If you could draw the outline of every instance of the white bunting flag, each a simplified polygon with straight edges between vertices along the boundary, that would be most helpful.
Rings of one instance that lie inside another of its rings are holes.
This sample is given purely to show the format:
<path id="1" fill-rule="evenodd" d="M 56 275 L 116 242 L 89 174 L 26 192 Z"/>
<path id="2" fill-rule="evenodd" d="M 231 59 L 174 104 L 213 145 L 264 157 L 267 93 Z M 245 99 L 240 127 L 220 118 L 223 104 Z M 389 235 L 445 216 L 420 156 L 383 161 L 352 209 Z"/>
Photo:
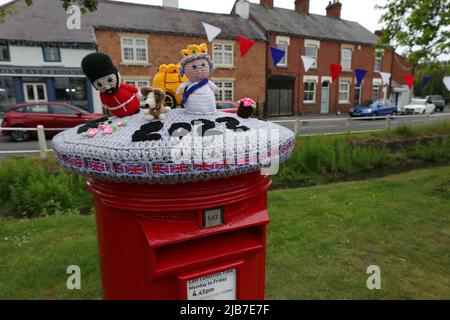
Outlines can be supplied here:
<path id="1" fill-rule="evenodd" d="M 208 41 L 211 42 L 220 34 L 222 30 L 219 28 L 209 24 L 203 22 L 203 25 L 208 38 Z"/>
<path id="2" fill-rule="evenodd" d="M 310 57 L 305 56 L 301 56 L 304 66 L 305 72 L 309 72 L 307 71 L 314 65 L 315 61 L 315 59 Z"/>
<path id="3" fill-rule="evenodd" d="M 443 82 L 447 89 L 448 90 L 450 91 L 450 76 L 447 76 L 443 78 Z"/>
<path id="4" fill-rule="evenodd" d="M 381 78 L 382 76 L 383 85 L 388 85 L 389 83 L 389 81 L 391 77 L 391 73 L 381 72 L 380 71 Z"/>

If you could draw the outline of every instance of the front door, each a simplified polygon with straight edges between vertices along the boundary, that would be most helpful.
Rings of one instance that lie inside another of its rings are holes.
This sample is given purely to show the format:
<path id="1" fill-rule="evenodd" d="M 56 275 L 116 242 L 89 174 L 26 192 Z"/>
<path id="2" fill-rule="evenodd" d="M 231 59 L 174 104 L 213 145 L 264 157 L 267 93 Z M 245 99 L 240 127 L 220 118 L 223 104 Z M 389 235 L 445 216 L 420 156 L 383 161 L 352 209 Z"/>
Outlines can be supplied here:
<path id="1" fill-rule="evenodd" d="M 326 81 L 322 83 L 322 87 L 321 104 L 321 112 L 322 114 L 326 114 L 329 113 L 329 83 L 330 82 Z"/>
<path id="2" fill-rule="evenodd" d="M 294 79 L 290 77 L 278 76 L 273 76 L 268 78 L 267 110 L 267 116 L 289 116 L 293 114 L 293 97 Z"/>
<path id="3" fill-rule="evenodd" d="M 24 83 L 23 85 L 24 97 L 26 102 L 42 102 L 47 101 L 46 85 L 43 83 Z"/>

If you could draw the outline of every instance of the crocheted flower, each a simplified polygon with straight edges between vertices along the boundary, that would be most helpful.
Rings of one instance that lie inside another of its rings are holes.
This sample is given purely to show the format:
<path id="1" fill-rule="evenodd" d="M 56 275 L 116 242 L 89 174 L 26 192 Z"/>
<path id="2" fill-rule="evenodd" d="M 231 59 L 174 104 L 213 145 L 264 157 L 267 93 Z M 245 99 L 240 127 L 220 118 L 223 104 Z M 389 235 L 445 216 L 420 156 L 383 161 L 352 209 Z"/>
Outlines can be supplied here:
<path id="1" fill-rule="evenodd" d="M 254 100 L 250 98 L 244 98 L 238 101 L 238 102 L 241 106 L 241 104 L 245 107 L 250 107 L 254 109 L 256 108 L 256 104 Z"/>
<path id="2" fill-rule="evenodd" d="M 101 132 L 105 135 L 108 134 L 112 134 L 113 132 L 113 127 L 109 125 L 100 125 L 99 128 L 103 131 Z"/>
<path id="3" fill-rule="evenodd" d="M 89 129 L 87 131 L 87 136 L 91 138 L 91 137 L 95 137 L 97 135 L 98 131 L 97 129 L 93 128 Z"/>

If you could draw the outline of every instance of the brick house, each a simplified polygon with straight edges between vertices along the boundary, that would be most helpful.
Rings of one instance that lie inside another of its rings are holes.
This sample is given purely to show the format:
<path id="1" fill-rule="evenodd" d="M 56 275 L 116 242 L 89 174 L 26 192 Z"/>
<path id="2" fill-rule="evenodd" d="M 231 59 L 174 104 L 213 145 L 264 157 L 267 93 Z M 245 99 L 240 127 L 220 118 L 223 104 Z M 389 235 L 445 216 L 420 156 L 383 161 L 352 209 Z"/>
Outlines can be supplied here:
<path id="1" fill-rule="evenodd" d="M 286 116 L 295 114 L 340 113 L 347 113 L 352 106 L 368 99 L 389 97 L 389 87 L 383 88 L 380 72 L 391 72 L 396 70 L 392 52 L 377 54 L 375 47 L 378 37 L 357 23 L 340 19 L 342 4 L 336 0 L 331 1 L 326 9 L 326 16 L 309 14 L 309 0 L 295 0 L 295 10 L 274 7 L 273 0 L 261 0 L 259 5 L 244 0 L 240 0 L 235 3 L 232 13 L 255 22 L 265 34 L 269 45 L 287 51 L 286 57 L 275 66 L 269 57 L 267 61 L 267 102 L 265 113 L 270 116 Z M 330 64 L 339 64 L 344 67 L 339 79 L 332 81 L 330 75 Z M 302 55 L 316 59 L 316 64 L 305 74 L 301 59 Z M 357 67 L 368 71 L 361 86 L 357 87 L 354 71 Z M 399 71 L 397 79 L 402 78 L 403 73 Z"/>
<path id="2" fill-rule="evenodd" d="M 240 18 L 239 16 L 184 10 L 178 8 L 178 1 L 163 1 L 163 6 L 154 6 L 108 1 L 104 1 L 100 3 L 97 11 L 86 15 L 95 30 L 95 36 L 99 51 L 107 53 L 118 67 L 124 80 L 139 87 L 150 84 L 160 65 L 172 63 L 177 64 L 182 58 L 180 51 L 191 44 L 208 43 L 209 51 L 215 62 L 216 68 L 210 79 L 218 85 L 221 91 L 217 96 L 218 100 L 236 100 L 245 96 L 250 96 L 256 100 L 262 113 L 265 104 L 266 88 L 265 66 L 266 62 L 266 48 L 265 37 L 252 21 Z M 238 44 L 236 40 L 236 34 L 255 40 L 255 44 L 246 56 L 241 57 Z M 212 43 L 208 42 L 202 21 L 220 27 L 223 31 Z"/>

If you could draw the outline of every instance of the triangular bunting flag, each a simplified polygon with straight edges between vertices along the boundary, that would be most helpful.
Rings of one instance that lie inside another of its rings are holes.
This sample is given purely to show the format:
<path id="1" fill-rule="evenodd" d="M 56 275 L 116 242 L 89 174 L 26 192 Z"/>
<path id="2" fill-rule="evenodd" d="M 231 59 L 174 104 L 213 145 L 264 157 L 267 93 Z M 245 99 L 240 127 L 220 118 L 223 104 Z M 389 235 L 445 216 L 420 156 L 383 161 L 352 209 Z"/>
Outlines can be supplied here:
<path id="1" fill-rule="evenodd" d="M 277 48 L 270 47 L 272 58 L 273 64 L 276 65 L 282 60 L 286 53 L 285 51 Z"/>
<path id="2" fill-rule="evenodd" d="M 443 78 L 443 82 L 449 92 L 450 90 L 450 76 L 447 76 Z"/>
<path id="3" fill-rule="evenodd" d="M 238 35 L 235 36 L 237 37 L 240 47 L 240 51 L 241 57 L 245 56 L 249 51 L 251 48 L 255 43 L 256 42 L 252 40 Z"/>
<path id="4" fill-rule="evenodd" d="M 414 82 L 414 75 L 412 74 L 408 74 L 404 76 L 404 78 L 410 90 L 412 89 Z"/>
<path id="5" fill-rule="evenodd" d="M 209 42 L 211 42 L 220 34 L 222 30 L 219 28 L 209 24 L 202 22 L 203 25 Z"/>
<path id="6" fill-rule="evenodd" d="M 391 77 L 391 73 L 381 72 L 380 73 L 380 74 L 382 78 L 383 85 L 388 85 Z"/>
<path id="7" fill-rule="evenodd" d="M 310 57 L 305 56 L 301 56 L 303 63 L 305 72 L 308 72 L 310 68 L 314 65 L 315 61 L 315 59 Z"/>
<path id="8" fill-rule="evenodd" d="M 339 76 L 342 71 L 342 66 L 337 64 L 331 64 L 330 68 L 331 70 L 331 74 L 332 80 L 336 80 Z"/>
<path id="9" fill-rule="evenodd" d="M 367 70 L 365 69 L 355 69 L 355 73 L 357 81 L 356 86 L 359 87 L 361 85 L 362 81 L 366 75 L 367 74 Z"/>
<path id="10" fill-rule="evenodd" d="M 430 76 L 423 76 L 422 81 L 420 88 L 420 92 L 424 91 L 423 90 L 430 81 L 431 81 L 432 77 Z"/>

